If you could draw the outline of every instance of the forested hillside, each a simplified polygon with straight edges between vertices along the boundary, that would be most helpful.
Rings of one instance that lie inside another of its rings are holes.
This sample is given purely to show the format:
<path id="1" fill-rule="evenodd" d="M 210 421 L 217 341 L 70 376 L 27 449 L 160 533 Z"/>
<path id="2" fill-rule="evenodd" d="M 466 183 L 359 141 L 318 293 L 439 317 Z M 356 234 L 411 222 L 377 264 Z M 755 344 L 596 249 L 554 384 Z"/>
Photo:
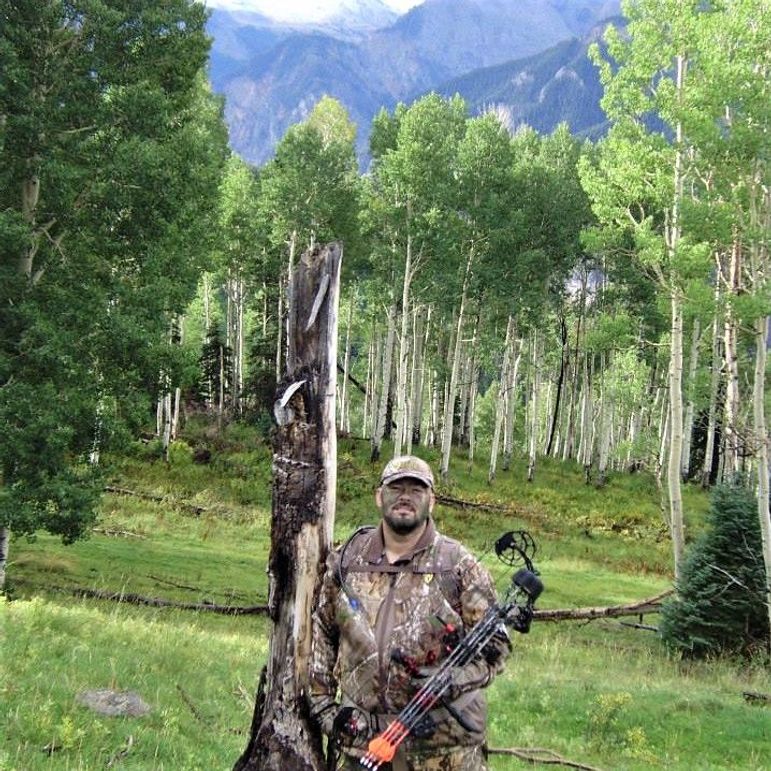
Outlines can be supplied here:
<path id="1" fill-rule="evenodd" d="M 768 552 L 766 376 L 768 225 L 768 10 L 763 2 L 734 2 L 721 9 L 693 8 L 673 27 L 665 4 L 650 1 L 627 9 L 627 32 L 606 34 L 607 53 L 592 49 L 605 88 L 604 107 L 613 128 L 595 145 L 579 142 L 562 126 L 547 136 L 523 129 L 511 137 L 494 113 L 471 118 L 463 100 L 432 95 L 378 114 L 371 127 L 372 173 L 357 170 L 354 128 L 340 102 L 326 97 L 284 135 L 272 160 L 256 170 L 225 150 L 222 116 L 201 78 L 207 51 L 202 7 L 182 1 L 132 17 L 105 5 L 102 13 L 86 12 L 81 24 L 55 3 L 6 9 L 2 85 L 3 263 L 2 414 L 6 432 L 2 458 L 4 530 L 22 534 L 42 528 L 76 539 L 90 523 L 100 450 L 152 421 L 166 447 L 187 415 L 198 410 L 269 425 L 274 385 L 283 368 L 287 274 L 302 252 L 315 243 L 339 239 L 345 247 L 338 403 L 339 431 L 370 438 L 374 460 L 389 436 L 397 453 L 426 445 L 441 448 L 441 479 L 449 481 L 451 447 L 488 456 L 490 484 L 516 453 L 527 454 L 531 479 L 543 455 L 580 463 L 588 480 L 601 485 L 611 469 L 646 470 L 658 479 L 669 518 L 676 572 L 685 546 L 680 486 L 689 479 L 706 486 L 738 475 L 755 481 Z"/>
<path id="2" fill-rule="evenodd" d="M 694 562 L 687 557 L 702 521 L 687 497 L 725 482 L 749 489 L 766 583 L 751 599 L 771 620 L 771 528 L 768 455 L 769 237 L 771 230 L 771 9 L 765 0 L 726 0 L 721 5 L 679 0 L 636 0 L 624 4 L 625 30 L 611 28 L 589 52 L 601 81 L 608 133 L 600 140 L 577 139 L 564 124 L 546 134 L 524 126 L 513 134 L 495 110 L 473 117 L 463 98 L 433 94 L 378 110 L 369 128 L 370 170 L 362 175 L 356 153 L 357 130 L 342 102 L 324 95 L 281 135 L 270 161 L 252 167 L 228 147 L 223 105 L 205 79 L 210 50 L 204 5 L 188 0 L 123 3 L 116 0 L 0 0 L 0 425 L 0 588 L 25 566 L 13 560 L 30 535 L 49 533 L 70 544 L 94 532 L 105 487 L 115 474 L 132 475 L 130 455 L 158 456 L 154 470 L 209 463 L 235 432 L 270 437 L 276 387 L 287 361 L 288 278 L 306 250 L 336 240 L 343 248 L 336 407 L 338 434 L 349 442 L 341 501 L 370 495 L 361 482 L 393 454 L 416 452 L 435 463 L 440 492 L 456 497 L 481 467 L 485 488 L 474 487 L 474 504 L 497 503 L 503 475 L 535 490 L 547 468 L 585 495 L 602 494 L 615 473 L 640 484 L 660 507 L 664 529 L 628 527 L 587 500 L 574 509 L 555 493 L 539 488 L 537 523 L 554 545 L 561 531 L 583 539 L 573 558 L 642 574 L 649 569 L 638 552 L 631 567 L 592 551 L 597 521 L 655 555 L 657 575 L 681 588 Z M 266 507 L 239 479 L 257 475 L 266 494 L 271 455 L 240 455 L 218 460 L 232 481 L 236 505 Z M 767 625 L 742 649 L 767 651 Z M 718 566 L 727 582 L 711 599 L 743 583 Z M 35 608 L 19 622 L 35 638 Z M 189 495 L 207 495 L 204 477 Z M 613 707 L 597 720 L 613 727 Z M 237 520 L 227 537 L 238 542 Z"/>

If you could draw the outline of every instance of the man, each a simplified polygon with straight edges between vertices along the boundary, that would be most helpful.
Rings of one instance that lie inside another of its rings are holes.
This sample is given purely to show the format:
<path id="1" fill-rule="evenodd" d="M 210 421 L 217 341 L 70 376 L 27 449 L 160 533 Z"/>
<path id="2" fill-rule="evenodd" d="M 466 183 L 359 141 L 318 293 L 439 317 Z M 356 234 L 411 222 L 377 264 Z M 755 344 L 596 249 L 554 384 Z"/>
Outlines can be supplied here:
<path id="1" fill-rule="evenodd" d="M 382 515 L 379 527 L 359 529 L 340 549 L 330 555 L 314 619 L 309 694 L 311 710 L 326 734 L 341 745 L 343 769 L 361 769 L 358 760 L 366 751 L 369 740 L 385 728 L 421 686 L 421 681 L 451 650 L 453 629 L 468 632 L 497 598 L 490 575 L 460 543 L 437 532 L 431 515 L 435 502 L 433 473 L 427 463 L 413 455 L 394 458 L 385 467 L 374 499 Z M 381 771 L 485 771 L 486 701 L 481 691 L 501 668 L 510 648 L 508 636 L 501 630 L 484 656 L 453 672 L 453 685 L 441 704 L 430 712 L 430 720 L 401 744 L 392 762 L 381 766 Z"/>

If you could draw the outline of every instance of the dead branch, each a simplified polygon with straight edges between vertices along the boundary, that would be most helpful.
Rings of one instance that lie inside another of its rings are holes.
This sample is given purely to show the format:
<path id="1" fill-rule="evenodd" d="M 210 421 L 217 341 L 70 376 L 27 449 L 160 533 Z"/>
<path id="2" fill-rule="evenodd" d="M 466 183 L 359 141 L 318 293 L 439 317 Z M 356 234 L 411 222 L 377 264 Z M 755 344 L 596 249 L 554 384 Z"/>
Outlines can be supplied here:
<path id="1" fill-rule="evenodd" d="M 534 610 L 534 620 L 550 621 L 573 620 L 590 620 L 598 618 L 604 618 L 634 615 L 641 615 L 645 613 L 658 612 L 662 600 L 674 593 L 674 589 L 670 589 L 653 597 L 629 604 L 605 607 L 591 607 L 579 608 Z"/>
<path id="2" fill-rule="evenodd" d="M 758 703 L 764 705 L 771 704 L 771 695 L 758 692 L 744 691 L 743 696 L 745 700 L 751 703 Z"/>
<path id="3" fill-rule="evenodd" d="M 208 511 L 208 509 L 199 505 L 162 496 L 115 486 L 105 486 L 104 490 L 111 493 L 134 497 L 159 503 L 163 503 L 178 509 L 189 511 L 198 516 Z"/>
<path id="4" fill-rule="evenodd" d="M 191 698 L 178 682 L 176 685 L 177 690 L 181 698 L 190 710 L 195 719 L 200 722 L 205 724 L 211 722 L 211 721 L 204 716 L 197 707 Z"/>
<path id="5" fill-rule="evenodd" d="M 145 539 L 146 536 L 129 531 L 108 529 L 95 527 L 91 529 L 93 532 L 113 537 L 125 537 L 130 538 Z"/>
<path id="6" fill-rule="evenodd" d="M 72 587 L 65 589 L 54 587 L 49 587 L 55 590 L 66 591 L 77 596 L 156 607 L 168 607 L 177 609 L 202 611 L 228 615 L 255 615 L 268 614 L 268 605 L 241 606 L 221 605 L 210 603 L 191 603 L 177 602 L 161 598 L 148 597 L 132 593 L 118 592 L 111 592 L 80 587 Z"/>
<path id="7" fill-rule="evenodd" d="M 133 746 L 133 735 L 129 735 L 124 746 L 120 749 L 110 758 L 106 764 L 106 768 L 110 768 L 122 761 L 130 752 Z"/>
<path id="8" fill-rule="evenodd" d="M 506 755 L 513 756 L 532 764 L 543 764 L 560 765 L 585 771 L 600 771 L 597 768 L 564 758 L 552 750 L 543 748 L 489 748 L 488 754 Z"/>
<path id="9" fill-rule="evenodd" d="M 436 502 L 453 507 L 466 509 L 469 508 L 497 512 L 502 512 L 512 511 L 511 507 L 503 504 L 483 503 L 459 499 L 449 496 L 436 494 Z"/>

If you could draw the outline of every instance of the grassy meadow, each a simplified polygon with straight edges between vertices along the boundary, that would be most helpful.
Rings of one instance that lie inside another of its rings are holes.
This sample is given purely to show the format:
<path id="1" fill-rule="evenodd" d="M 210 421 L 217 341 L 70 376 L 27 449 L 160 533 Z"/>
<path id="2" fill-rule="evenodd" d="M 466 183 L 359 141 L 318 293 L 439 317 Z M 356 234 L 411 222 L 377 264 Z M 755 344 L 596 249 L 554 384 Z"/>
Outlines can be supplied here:
<path id="1" fill-rule="evenodd" d="M 267 653 L 269 626 L 262 616 L 229 617 L 205 612 L 140 606 L 76 596 L 76 588 L 158 597 L 179 602 L 251 605 L 266 602 L 270 511 L 270 449 L 245 428 L 231 425 L 223 437 L 206 439 L 213 455 L 208 465 L 196 465 L 182 444 L 167 465 L 144 446 L 108 463 L 108 485 L 156 496 L 160 501 L 117 493 L 104 495 L 99 523 L 89 539 L 66 547 L 50 536 L 12 542 L 8 577 L 10 600 L 0 600 L 0 770 L 117 768 L 175 771 L 229 769 L 245 746 L 258 675 Z M 654 632 L 609 619 L 590 622 L 535 623 L 529 636 L 518 635 L 507 670 L 490 689 L 490 747 L 549 750 L 570 762 L 597 769 L 771 769 L 771 707 L 746 702 L 742 691 L 771 692 L 771 674 L 761 661 L 684 662 L 667 653 Z M 450 485 L 440 486 L 440 495 L 508 506 L 511 514 L 438 505 L 435 514 L 439 527 L 482 555 L 504 530 L 527 528 L 537 540 L 536 564 L 547 587 L 538 604 L 544 608 L 621 604 L 654 595 L 671 586 L 670 548 L 654 482 L 644 475 L 617 475 L 601 490 L 584 484 L 580 468 L 543 461 L 533 484 L 526 483 L 523 463 L 499 474 L 494 486 L 487 486 L 485 458 L 472 465 L 457 455 Z M 376 518 L 371 499 L 379 468 L 370 465 L 368 443 L 344 438 L 340 441 L 337 538 Z M 76 702 L 78 692 L 101 687 L 136 691 L 153 709 L 142 718 L 100 717 Z M 698 531 L 709 501 L 699 489 L 685 488 L 689 532 Z M 517 757 L 495 754 L 489 763 L 494 771 L 534 767 Z M 507 579 L 506 567 L 487 556 L 485 560 L 502 587 Z M 205 439 L 201 431 L 186 438 L 193 445 Z M 652 614 L 643 623 L 656 625 Z"/>

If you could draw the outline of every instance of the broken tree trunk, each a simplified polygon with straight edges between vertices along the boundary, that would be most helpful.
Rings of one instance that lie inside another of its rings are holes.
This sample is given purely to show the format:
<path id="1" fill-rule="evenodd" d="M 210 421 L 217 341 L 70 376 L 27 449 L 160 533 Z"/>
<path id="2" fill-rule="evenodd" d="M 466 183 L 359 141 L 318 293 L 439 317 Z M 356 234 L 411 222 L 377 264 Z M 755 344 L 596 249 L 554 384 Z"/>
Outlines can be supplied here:
<path id="1" fill-rule="evenodd" d="M 267 663 L 260 680 L 248 746 L 233 771 L 319 771 L 324 767 L 321 734 L 310 719 L 304 697 L 311 643 L 311 617 L 316 591 L 331 540 L 334 515 L 336 476 L 336 447 L 335 414 L 339 273 L 342 250 L 340 244 L 333 243 L 323 247 L 318 246 L 302 255 L 291 277 L 288 298 L 287 371 L 278 388 L 274 412 L 278 426 L 274 433 L 272 526 L 269 565 L 270 586 L 269 607 L 273 625 Z"/>

